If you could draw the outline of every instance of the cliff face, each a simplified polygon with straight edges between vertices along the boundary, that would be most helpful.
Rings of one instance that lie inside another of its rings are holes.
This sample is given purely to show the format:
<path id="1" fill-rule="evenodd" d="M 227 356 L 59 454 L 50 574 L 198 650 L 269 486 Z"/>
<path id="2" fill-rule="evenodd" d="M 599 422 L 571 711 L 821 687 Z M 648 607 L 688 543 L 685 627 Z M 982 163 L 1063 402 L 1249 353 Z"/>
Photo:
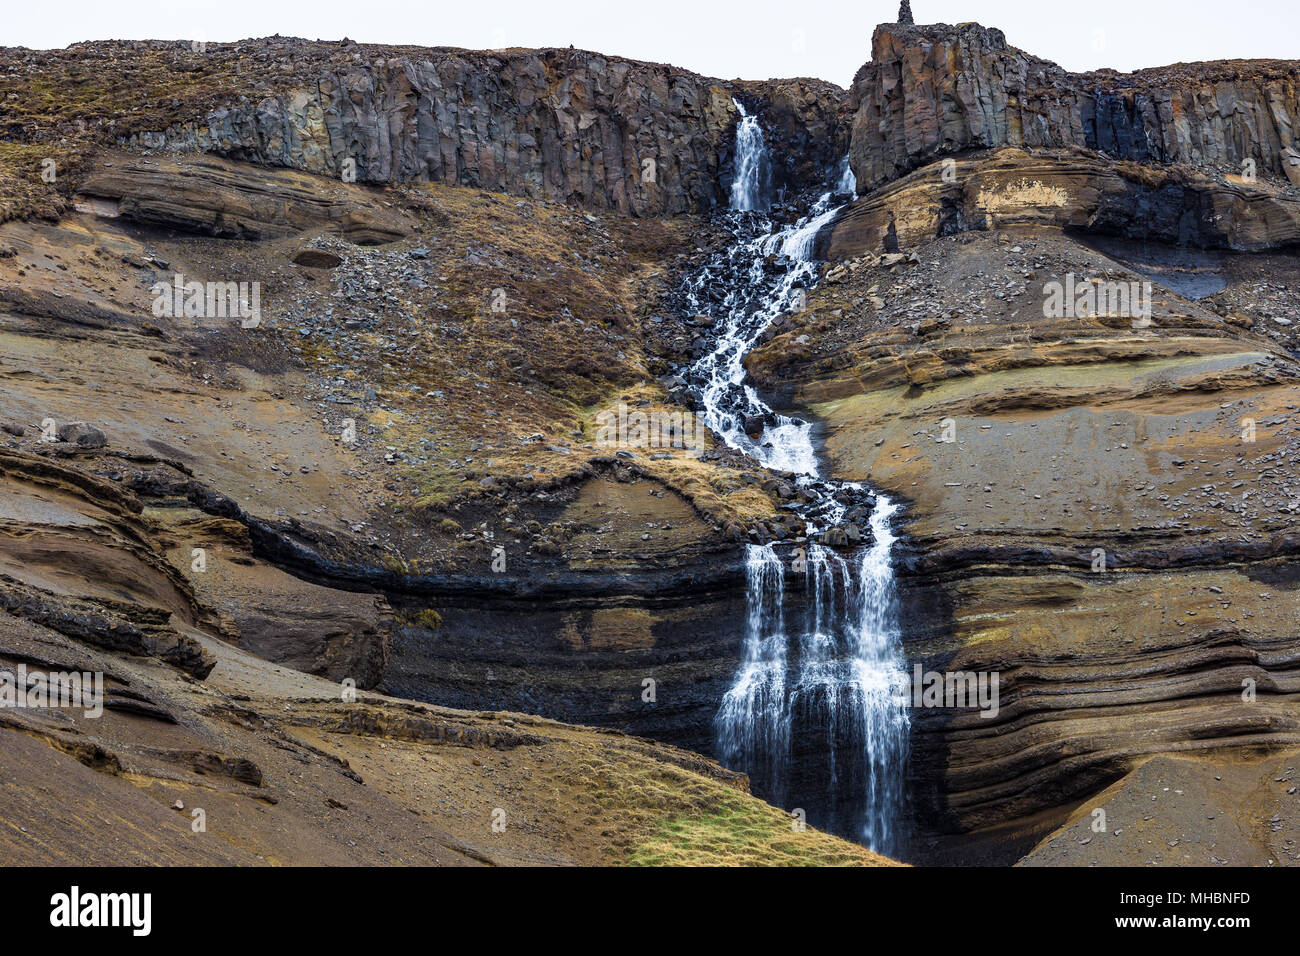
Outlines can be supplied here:
<path id="1" fill-rule="evenodd" d="M 374 183 L 426 181 L 483 188 L 638 216 L 705 212 L 725 203 L 737 116 L 732 95 L 742 96 L 776 132 L 778 187 L 799 188 L 820 183 L 848 146 L 846 92 L 820 81 L 796 80 L 732 85 L 668 66 L 617 59 L 577 50 L 524 50 L 488 52 L 370 48 L 351 57 L 323 56 L 314 44 L 294 46 L 284 65 L 293 77 L 245 102 L 231 101 L 163 129 L 137 132 L 125 139 L 127 145 L 212 152 L 231 158 Z"/>
<path id="2" fill-rule="evenodd" d="M 1240 173 L 1243 161 L 1253 159 L 1259 174 L 1294 175 L 1289 149 L 1295 144 L 1300 63 L 1279 61 L 1239 61 L 1166 67 L 1126 75 L 1108 71 L 1077 75 L 1008 45 L 1002 31 L 974 24 L 917 26 L 890 23 L 876 28 L 871 58 L 854 80 L 851 164 L 862 188 L 878 185 L 943 154 L 1008 145 L 1030 147 L 1081 147 L 1103 151 L 1116 159 L 1230 166 Z"/>
<path id="3" fill-rule="evenodd" d="M 709 346 L 713 319 L 681 308 L 680 279 L 733 241 L 702 218 L 665 218 L 725 203 L 738 98 L 763 121 L 778 190 L 820 183 L 849 147 L 845 94 L 814 80 L 725 83 L 670 68 L 566 50 L 483 53 L 274 39 L 209 47 L 147 42 L 6 55 L 0 91 L 29 181 L 12 201 L 1 177 L 0 336 L 6 347 L 0 420 L 0 663 L 75 653 L 121 674 L 118 708 L 132 723 L 100 725 L 85 737 L 129 772 L 126 783 L 31 739 L 46 723 L 14 724 L 24 791 L 71 770 L 86 803 L 152 819 L 175 800 L 219 766 L 256 802 L 263 786 L 281 802 L 267 829 L 230 840 L 285 861 L 339 862 L 339 840 L 283 842 L 333 794 L 405 837 L 394 792 L 462 842 L 433 860 L 644 860 L 644 841 L 687 807 L 639 805 L 642 783 L 683 767 L 776 833 L 789 819 L 748 799 L 734 775 L 670 749 L 525 718 L 451 712 L 370 695 L 346 707 L 338 682 L 476 711 L 500 708 L 624 730 L 710 754 L 716 708 L 735 674 L 746 624 L 743 541 L 789 540 L 791 484 L 707 439 L 700 457 L 660 443 L 612 454 L 598 443 L 598 412 L 619 406 L 692 412 L 679 369 Z M 883 27 L 855 91 L 854 165 L 869 189 L 822 234 L 821 252 L 837 263 L 746 361 L 756 388 L 820 422 L 829 474 L 874 485 L 906 505 L 896 557 L 909 666 L 1000 677 L 998 715 L 926 707 L 914 714 L 909 794 L 930 861 L 991 838 L 1001 861 L 1154 754 L 1249 754 L 1300 747 L 1300 602 L 1291 465 L 1300 454 L 1297 263 L 1300 205 L 1270 159 L 1294 133 L 1294 68 L 1281 64 L 1202 65 L 1080 78 L 1024 55 L 981 27 Z M 156 282 L 261 283 L 261 325 L 154 311 Z M 1109 309 L 1050 319 L 1043 312 L 1049 283 L 1132 283 L 1153 273 L 1159 285 L 1147 324 Z M 497 804 L 498 772 L 528 794 L 546 829 L 487 855 L 475 830 Z M 818 738 L 795 742 L 791 771 L 811 819 L 833 810 Z M 291 728 L 332 743 L 370 790 L 335 790 L 330 756 L 295 749 Z M 377 740 L 462 754 L 434 771 L 375 758 Z M 90 442 L 45 440 L 46 420 L 95 423 Z M 371 837 L 349 860 L 409 859 L 405 848 Z M 1143 241 L 1126 257 L 1081 243 L 1075 233 Z M 1212 168 L 1250 154 L 1262 175 L 1253 185 Z M 24 221 L 34 198 L 63 197 L 60 220 Z M 1183 300 L 1177 282 L 1224 287 L 1206 300 Z M 58 157 L 58 184 L 38 178 L 45 156 Z M 439 811 L 426 796 L 437 787 L 459 794 Z M 949 180 L 935 158 L 962 151 Z M 160 674 L 159 660 L 204 683 Z"/>
<path id="4" fill-rule="evenodd" d="M 351 159 L 358 182 L 432 181 L 477 187 L 645 215 L 709 209 L 717 202 L 717 174 L 725 159 L 733 108 L 728 91 L 706 80 L 671 68 L 609 60 L 592 54 L 552 50 L 511 55 L 449 54 L 426 60 L 400 59 L 321 74 L 311 83 L 249 105 L 215 109 L 203 120 L 170 130 L 159 140 L 262 163 L 341 177 Z"/>

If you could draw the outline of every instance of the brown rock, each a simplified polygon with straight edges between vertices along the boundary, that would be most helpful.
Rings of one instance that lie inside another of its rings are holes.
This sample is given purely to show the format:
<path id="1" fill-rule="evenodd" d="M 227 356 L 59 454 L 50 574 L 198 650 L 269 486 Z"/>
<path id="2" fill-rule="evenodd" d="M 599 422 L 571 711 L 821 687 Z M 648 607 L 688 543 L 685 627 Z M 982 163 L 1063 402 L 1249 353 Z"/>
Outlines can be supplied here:
<path id="1" fill-rule="evenodd" d="M 1225 183 L 1180 167 L 1149 167 L 1131 163 L 1117 163 L 1075 152 L 1006 149 L 953 161 L 937 162 L 855 201 L 822 235 L 827 259 L 844 260 L 879 251 L 892 240 L 904 248 L 960 231 L 1048 225 L 1163 242 L 1252 251 L 1283 246 L 1300 239 L 1300 199 L 1268 182 Z M 900 254 L 880 259 L 882 265 L 905 259 Z M 955 171 L 955 181 L 945 177 L 945 170 Z"/>
<path id="2" fill-rule="evenodd" d="M 79 186 L 79 197 L 98 201 L 89 207 L 105 215 L 104 201 L 114 204 L 110 213 L 150 225 L 221 238 L 255 239 L 280 238 L 323 227 L 357 244 L 376 244 L 404 238 L 410 231 L 406 218 L 369 199 L 361 190 L 340 183 L 324 185 L 313 177 L 281 171 L 271 175 L 253 173 L 248 166 L 209 157 L 179 161 L 125 162 L 96 173 Z"/>

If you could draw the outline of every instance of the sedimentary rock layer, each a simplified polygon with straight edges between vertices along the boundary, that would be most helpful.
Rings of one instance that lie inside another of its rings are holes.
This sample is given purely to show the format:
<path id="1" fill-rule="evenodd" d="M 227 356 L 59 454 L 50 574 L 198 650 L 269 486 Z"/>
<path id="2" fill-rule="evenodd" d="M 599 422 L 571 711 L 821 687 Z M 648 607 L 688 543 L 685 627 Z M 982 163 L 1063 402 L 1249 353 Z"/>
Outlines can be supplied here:
<path id="1" fill-rule="evenodd" d="M 965 231 L 1042 225 L 1161 243 L 1251 251 L 1283 247 L 1300 242 L 1300 199 L 1290 190 L 1265 181 L 1245 182 L 1239 176 L 1223 182 L 1182 166 L 1153 166 L 1130 162 L 1111 163 L 1082 151 L 1035 151 L 1007 148 L 927 165 L 857 200 L 820 235 L 822 252 L 831 260 L 851 259 L 862 254 L 911 248 L 932 239 Z"/>
<path id="2" fill-rule="evenodd" d="M 985 839 L 985 859 L 1014 860 L 1076 805 L 1157 754 L 1255 756 L 1297 746 L 1296 549 L 1292 484 L 1298 371 L 1293 354 L 1264 332 L 1278 323 L 1214 311 L 1153 282 L 1149 318 L 1113 306 L 1051 318 L 1048 288 L 1072 275 L 1082 284 L 1137 281 L 1125 265 L 1063 233 L 1092 161 L 1068 160 L 1081 180 L 1049 178 L 1043 158 L 1008 150 L 960 164 L 953 213 L 988 216 L 983 229 L 932 238 L 943 212 L 939 172 L 924 169 L 858 203 L 830 244 L 849 253 L 850 220 L 861 226 L 882 210 L 894 211 L 899 241 L 916 255 L 865 256 L 831 268 L 801 314 L 782 323 L 746 363 L 760 388 L 791 397 L 823 421 L 832 473 L 870 482 L 907 502 L 898 560 L 907 659 L 925 673 L 998 676 L 998 708 L 984 715 L 970 703 L 923 704 L 913 711 L 909 791 L 922 834 L 916 858 L 953 861 Z M 1097 207 L 1127 194 L 1102 188 L 1074 210 L 1086 228 Z M 1127 205 L 1126 227 L 1158 226 L 1157 206 Z M 1167 258 L 1200 279 L 1198 254 L 1171 248 Z M 1063 206 L 1042 200 L 1051 185 L 1075 197 Z M 964 832 L 958 853 L 933 834 Z M 1251 264 L 1259 254 L 1219 253 L 1221 260 Z M 1240 228 L 1253 217 L 1229 211 L 1223 218 Z M 991 191 L 1007 201 L 999 206 L 977 199 Z M 1273 281 L 1290 275 L 1274 263 Z"/>

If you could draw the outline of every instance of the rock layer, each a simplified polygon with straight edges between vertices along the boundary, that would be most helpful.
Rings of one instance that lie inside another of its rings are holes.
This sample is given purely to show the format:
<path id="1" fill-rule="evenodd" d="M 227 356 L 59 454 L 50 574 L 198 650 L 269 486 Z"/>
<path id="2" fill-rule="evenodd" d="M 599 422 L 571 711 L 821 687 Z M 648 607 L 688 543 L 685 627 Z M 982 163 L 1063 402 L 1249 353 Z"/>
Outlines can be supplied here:
<path id="1" fill-rule="evenodd" d="M 1008 148 L 930 164 L 853 202 L 819 237 L 822 253 L 830 260 L 852 259 L 863 254 L 912 248 L 929 240 L 966 231 L 1042 225 L 1158 243 L 1249 251 L 1286 247 L 1300 242 L 1300 196 L 1268 182 L 1220 181 L 1184 167 L 1108 162 L 1082 151 L 1035 151 Z"/>
<path id="2" fill-rule="evenodd" d="M 198 157 L 188 160 L 120 162 L 87 177 L 77 190 L 80 209 L 111 218 L 121 216 L 149 226 L 220 238 L 257 239 L 286 237 L 311 229 L 325 229 L 358 244 L 377 244 L 402 238 L 410 233 L 410 222 L 377 204 L 336 196 L 311 176 L 250 177 L 249 169 L 214 158 Z"/>

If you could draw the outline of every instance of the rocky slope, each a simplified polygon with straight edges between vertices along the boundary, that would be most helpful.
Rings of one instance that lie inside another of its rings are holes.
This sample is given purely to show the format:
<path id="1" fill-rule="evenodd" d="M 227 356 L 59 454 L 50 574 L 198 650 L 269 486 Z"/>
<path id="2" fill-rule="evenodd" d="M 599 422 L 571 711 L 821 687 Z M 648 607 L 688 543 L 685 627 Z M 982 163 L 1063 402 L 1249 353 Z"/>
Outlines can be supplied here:
<path id="1" fill-rule="evenodd" d="M 0 378 L 5 382 L 0 414 L 0 671 L 102 670 L 108 685 L 105 717 L 52 708 L 0 709 L 5 726 L 2 855 L 7 862 L 307 864 L 877 863 L 880 859 L 833 836 L 794 828 L 788 815 L 749 796 L 744 778 L 685 750 L 490 709 L 523 697 L 524 682 L 498 694 L 484 637 L 520 633 L 528 585 L 551 577 L 552 598 L 569 604 L 556 680 L 538 684 L 537 709 L 557 713 L 600 662 L 610 662 L 624 615 L 647 634 L 656 614 L 618 611 L 604 559 L 634 540 L 646 563 L 628 582 L 633 594 L 681 583 L 684 569 L 728 550 L 717 523 L 772 507 L 764 493 L 709 484 L 718 462 L 677 456 L 608 460 L 574 440 L 605 393 L 664 394 L 658 383 L 643 384 L 638 338 L 607 319 L 610 290 L 649 280 L 657 245 L 646 229 L 474 191 L 439 186 L 392 198 L 362 187 L 202 159 L 191 166 L 106 152 L 74 210 L 55 223 L 9 221 L 0 227 Z M 220 279 L 235 270 L 263 281 L 262 324 L 152 313 L 153 283 L 175 275 Z M 676 651 L 648 649 L 604 700 L 589 690 L 577 712 L 627 724 L 620 708 L 645 712 L 641 681 Z M 432 647 L 450 658 L 459 641 L 490 665 L 453 683 L 420 663 Z M 639 515 L 610 514 L 604 496 L 625 491 L 663 513 L 651 544 Z M 360 247 L 347 239 L 346 223 L 388 223 L 370 242 L 408 233 L 420 239 Z M 469 707 L 459 712 L 365 692 L 377 684 Z M 484 307 L 480 282 L 508 284 L 512 305 L 504 316 Z M 555 535 L 587 542 L 558 582 Z M 537 272 L 563 288 L 562 299 L 515 294 Z M 501 369 L 500 337 L 514 334 L 532 362 Z M 602 360 L 601 376 L 564 368 L 581 350 Z M 277 203 L 314 183 L 315 204 Z M 492 592 L 519 602 L 513 616 L 484 599 Z M 710 646 L 720 674 L 731 666 L 725 642 Z M 493 572 L 493 547 L 506 546 L 507 570 Z M 208 217 L 242 227 L 210 237 Z M 356 422 L 358 441 L 342 441 L 343 418 Z M 194 809 L 204 810 L 207 831 L 192 831 Z M 532 639 L 547 647 L 552 633 L 540 625 Z M 366 278 L 405 276 L 371 289 Z M 672 709 L 673 681 L 659 699 Z"/>
<path id="2" fill-rule="evenodd" d="M 672 407 L 673 396 L 654 376 L 674 349 L 690 347 L 689 325 L 648 313 L 684 243 L 675 225 L 588 216 L 559 205 L 440 185 L 390 191 L 204 157 L 161 159 L 105 150 L 58 222 L 12 221 L 0 225 L 0 419 L 5 447 L 0 562 L 6 619 L 47 639 L 109 655 L 122 686 L 139 687 L 130 669 L 143 661 L 170 696 L 179 691 L 169 665 L 206 682 L 195 693 L 243 695 L 240 721 L 287 720 L 288 710 L 259 682 L 317 677 L 337 699 L 344 683 L 483 711 L 502 707 L 627 728 L 708 750 L 712 709 L 731 672 L 740 638 L 736 533 L 773 513 L 776 501 L 753 466 L 706 446 L 699 456 L 669 447 L 617 454 L 596 445 L 595 415 L 612 405 Z M 442 805 L 474 848 L 467 858 L 504 862 L 719 861 L 874 860 L 843 841 L 790 829 L 789 818 L 746 795 L 743 781 L 702 760 L 708 798 L 635 817 L 637 838 L 607 843 L 551 823 L 522 850 L 493 851 L 486 818 L 455 800 Z M 84 728 L 92 771 L 110 754 L 157 799 L 191 801 L 148 780 L 190 779 L 186 753 L 243 754 L 269 777 L 287 740 L 215 745 L 232 731 L 184 694 L 148 704 L 203 738 L 168 745 L 161 765 L 140 769 L 123 750 L 152 739 L 151 723 Z M 155 314 L 155 284 L 188 280 L 261 282 L 260 324 L 246 329 L 238 318 Z M 299 818 L 282 824 L 305 842 L 287 845 L 250 826 L 261 796 L 250 791 L 225 836 L 274 862 L 379 860 L 336 849 L 336 831 Z M 446 730 L 413 730 L 410 765 L 361 773 L 402 775 L 412 803 L 428 788 L 471 789 L 484 753 L 424 775 L 425 752 Z M 595 798 L 594 820 L 645 786 L 621 749 L 570 808 Z M 68 785 L 95 806 L 144 806 L 127 788 L 76 772 Z M 32 787 L 67 758 L 27 747 L 6 774 Z M 493 806 L 542 771 L 509 761 L 481 789 Z M 454 841 L 417 857 L 382 844 L 393 860 L 452 862 L 466 856 Z M 328 739 L 355 708 L 336 699 L 327 716 L 302 716 Z M 303 759 L 325 765 L 319 797 L 353 807 L 360 798 L 333 790 L 330 761 L 306 751 Z M 158 859 L 252 861 L 254 855 L 219 847 L 214 857 L 171 848 Z M 751 834 L 776 826 L 769 838 L 728 842 L 724 856 L 712 857 L 719 830 Z M 591 776 L 549 752 L 538 759 L 573 781 Z M 393 743 L 383 726 L 360 734 L 380 758 Z M 77 824 L 70 816 L 58 838 L 61 853 L 72 854 Z M 459 728 L 501 719 L 447 711 Z M 141 835 L 124 833 L 103 844 L 116 854 Z M 338 752 L 360 769 L 349 729 Z M 565 740 L 611 740 L 555 725 Z M 22 649 L 12 662 L 58 662 Z M 494 289 L 503 289 L 506 309 L 493 311 Z M 657 697 L 645 700 L 645 679 L 658 681 Z M 390 807 L 395 835 L 407 817 Z"/>
<path id="3" fill-rule="evenodd" d="M 88 640 L 67 615 L 55 620 L 0 614 L 0 673 L 97 672 L 105 676 L 103 715 L 62 708 L 1 709 L 0 859 L 10 866 L 295 865 L 757 865 L 780 864 L 875 865 L 888 862 L 838 837 L 792 827 L 789 815 L 749 796 L 744 778 L 694 754 L 639 739 L 517 714 L 457 711 L 365 693 L 349 699 L 342 685 L 267 662 L 178 620 L 176 627 L 204 650 L 210 671 L 200 682 L 158 656 Z M 84 497 L 82 520 L 93 529 L 93 499 Z M 67 523 L 72 513 L 46 519 Z"/>

